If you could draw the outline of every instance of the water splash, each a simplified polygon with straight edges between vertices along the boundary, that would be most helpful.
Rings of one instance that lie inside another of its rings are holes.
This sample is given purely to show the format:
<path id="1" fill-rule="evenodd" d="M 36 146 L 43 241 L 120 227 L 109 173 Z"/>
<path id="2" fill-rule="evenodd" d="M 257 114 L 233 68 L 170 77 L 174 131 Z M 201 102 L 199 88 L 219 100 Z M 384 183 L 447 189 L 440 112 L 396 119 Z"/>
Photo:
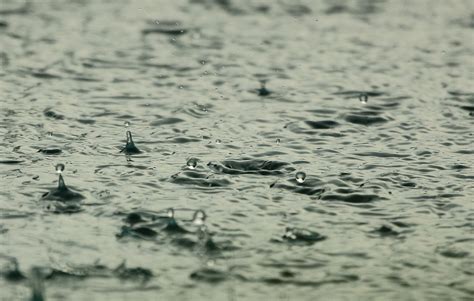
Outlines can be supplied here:
<path id="1" fill-rule="evenodd" d="M 310 245 L 316 242 L 321 241 L 326 239 L 326 236 L 324 236 L 316 232 L 311 231 L 304 229 L 298 228 L 288 227 L 285 229 L 285 233 L 282 237 L 285 241 L 293 243 L 298 243 L 306 245 Z"/>
<path id="2" fill-rule="evenodd" d="M 122 150 L 119 152 L 122 152 L 128 155 L 137 154 L 141 153 L 141 152 L 135 145 L 133 140 L 131 131 L 127 131 L 126 134 L 126 144 Z"/>
<path id="3" fill-rule="evenodd" d="M 260 82 L 260 86 L 261 85 L 259 89 L 257 89 L 257 94 L 260 96 L 267 96 L 271 94 L 271 93 L 266 87 L 266 82 L 265 80 L 261 80 Z"/>
<path id="4" fill-rule="evenodd" d="M 47 193 L 43 194 L 42 199 L 44 200 L 48 200 L 64 202 L 79 201 L 85 198 L 84 196 L 79 193 L 75 192 L 67 187 L 63 178 L 62 173 L 65 169 L 65 165 L 61 163 L 56 165 L 55 169 L 57 174 L 59 175 L 58 180 L 58 186 Z M 61 205 L 60 206 L 64 209 L 70 210 L 73 209 L 68 207 L 73 204 L 68 204 L 67 208 L 63 208 L 65 206 Z M 72 206 L 75 208 L 76 206 Z"/>
<path id="5" fill-rule="evenodd" d="M 196 169 L 198 161 L 198 159 L 194 158 L 190 158 L 187 162 L 186 164 L 188 169 L 192 169 L 190 170 Z"/>
<path id="6" fill-rule="evenodd" d="M 305 173 L 300 171 L 296 173 L 295 178 L 297 182 L 297 183 L 301 184 L 305 182 L 306 178 L 306 174 Z"/>

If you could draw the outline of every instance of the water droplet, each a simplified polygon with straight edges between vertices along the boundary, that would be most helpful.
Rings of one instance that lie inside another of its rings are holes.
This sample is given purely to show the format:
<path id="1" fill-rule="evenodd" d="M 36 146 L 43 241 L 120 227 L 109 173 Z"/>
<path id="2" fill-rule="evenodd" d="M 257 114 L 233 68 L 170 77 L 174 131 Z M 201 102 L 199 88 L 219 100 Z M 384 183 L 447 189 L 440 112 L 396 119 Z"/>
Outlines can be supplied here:
<path id="1" fill-rule="evenodd" d="M 155 20 L 155 24 L 159 25 L 160 24 L 159 20 Z"/>
<path id="2" fill-rule="evenodd" d="M 306 178 L 306 174 L 305 173 L 300 171 L 301 172 L 297 172 L 295 176 L 297 182 L 301 184 L 302 183 L 304 183 Z"/>
<path id="3" fill-rule="evenodd" d="M 202 210 L 196 210 L 193 216 L 193 223 L 199 226 L 205 225 L 204 224 L 206 218 L 206 215 L 204 211 Z"/>
<path id="4" fill-rule="evenodd" d="M 219 139 L 216 139 L 215 143 L 216 141 L 216 144 L 220 144 L 223 142 Z"/>
<path id="5" fill-rule="evenodd" d="M 132 136 L 131 131 L 127 131 L 126 134 L 126 143 L 129 144 L 133 143 L 133 139 Z"/>
<path id="6" fill-rule="evenodd" d="M 169 208 L 167 212 L 167 216 L 171 219 L 175 218 L 174 217 L 174 210 L 173 208 Z"/>
<path id="7" fill-rule="evenodd" d="M 130 127 L 130 122 L 129 121 L 125 121 L 124 125 L 125 125 L 126 128 Z"/>
<path id="8" fill-rule="evenodd" d="M 183 89 L 184 87 L 181 85 L 178 86 L 179 89 Z"/>
<path id="9" fill-rule="evenodd" d="M 195 158 L 190 158 L 187 162 L 187 164 L 186 162 L 188 168 L 191 169 L 195 169 L 197 166 L 198 160 Z"/>
<path id="10" fill-rule="evenodd" d="M 276 141 L 277 144 L 280 144 L 281 142 L 280 138 L 277 138 Z"/>
<path id="11" fill-rule="evenodd" d="M 55 168 L 57 173 L 60 174 L 64 171 L 65 167 L 65 165 L 61 163 L 59 164 L 57 164 Z"/>
<path id="12" fill-rule="evenodd" d="M 368 101 L 368 95 L 365 93 L 359 95 L 359 99 L 361 103 L 366 104 Z"/>
<path id="13" fill-rule="evenodd" d="M 200 62 L 203 66 L 204 64 L 205 66 L 206 62 L 205 60 L 201 60 Z"/>
<path id="14" fill-rule="evenodd" d="M 257 88 L 257 92 L 259 96 L 267 96 L 271 94 L 271 93 L 266 87 L 266 80 L 261 80 L 260 82 L 260 86 L 261 86 L 258 90 Z"/>
<path id="15" fill-rule="evenodd" d="M 283 237 L 287 239 L 291 239 L 293 240 L 297 238 L 293 228 L 287 227 L 285 231 L 285 233 Z"/>

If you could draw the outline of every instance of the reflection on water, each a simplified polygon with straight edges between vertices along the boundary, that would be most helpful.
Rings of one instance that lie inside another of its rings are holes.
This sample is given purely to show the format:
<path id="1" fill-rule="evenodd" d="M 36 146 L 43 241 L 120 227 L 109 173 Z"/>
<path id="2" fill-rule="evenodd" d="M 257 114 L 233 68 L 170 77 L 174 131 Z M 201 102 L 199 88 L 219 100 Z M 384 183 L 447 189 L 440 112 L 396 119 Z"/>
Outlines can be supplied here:
<path id="1" fill-rule="evenodd" d="M 472 232 L 474 93 L 472 89 L 473 3 L 467 0 L 442 2 L 420 1 L 405 3 L 393 0 L 365 1 L 217 1 L 213 0 L 153 1 L 26 1 L 4 0 L 0 6 L 0 131 L 2 139 L 0 150 L 0 300 L 154 300 L 159 299 L 188 300 L 381 300 L 469 300 L 473 296 L 472 275 L 474 241 Z"/>

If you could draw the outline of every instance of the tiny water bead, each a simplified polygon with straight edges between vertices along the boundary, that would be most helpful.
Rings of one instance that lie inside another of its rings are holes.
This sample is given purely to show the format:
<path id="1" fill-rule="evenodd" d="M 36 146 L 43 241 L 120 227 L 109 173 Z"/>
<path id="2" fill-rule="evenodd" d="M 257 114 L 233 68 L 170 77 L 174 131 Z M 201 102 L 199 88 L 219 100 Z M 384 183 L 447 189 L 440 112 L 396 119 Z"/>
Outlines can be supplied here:
<path id="1" fill-rule="evenodd" d="M 304 183 L 306 178 L 306 174 L 305 173 L 300 171 L 301 172 L 297 172 L 295 176 L 296 181 L 300 184 Z"/>
<path id="2" fill-rule="evenodd" d="M 205 219 L 206 219 L 206 215 L 204 211 L 202 210 L 196 210 L 193 216 L 193 223 L 196 225 L 200 226 L 204 225 Z"/>
<path id="3" fill-rule="evenodd" d="M 359 95 L 359 100 L 361 103 L 366 104 L 368 101 L 368 97 L 367 93 L 363 93 Z"/>
<path id="4" fill-rule="evenodd" d="M 55 169 L 58 174 L 60 174 L 64 171 L 65 167 L 65 165 L 61 163 L 60 163 L 56 165 Z"/>
<path id="5" fill-rule="evenodd" d="M 195 158 L 190 158 L 187 162 L 186 164 L 188 169 L 194 170 L 197 166 L 198 160 Z"/>

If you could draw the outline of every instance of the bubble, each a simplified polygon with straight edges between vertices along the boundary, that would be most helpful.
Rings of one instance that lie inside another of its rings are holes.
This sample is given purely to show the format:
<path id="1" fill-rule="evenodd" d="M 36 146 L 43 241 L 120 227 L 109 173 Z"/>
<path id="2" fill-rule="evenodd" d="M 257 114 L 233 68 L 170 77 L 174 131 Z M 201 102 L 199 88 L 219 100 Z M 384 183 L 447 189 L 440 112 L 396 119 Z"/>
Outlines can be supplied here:
<path id="1" fill-rule="evenodd" d="M 186 164 L 189 169 L 195 169 L 197 166 L 198 160 L 195 158 L 190 158 L 187 162 Z"/>
<path id="2" fill-rule="evenodd" d="M 171 219 L 174 218 L 174 210 L 173 208 L 169 208 L 167 212 L 167 216 Z"/>
<path id="3" fill-rule="evenodd" d="M 129 121 L 125 121 L 124 124 L 126 128 L 130 127 L 130 122 Z"/>
<path id="4" fill-rule="evenodd" d="M 301 172 L 297 172 L 295 176 L 296 181 L 301 184 L 302 183 L 304 183 L 306 178 L 306 174 L 305 173 L 300 171 Z"/>
<path id="5" fill-rule="evenodd" d="M 216 144 L 220 144 L 223 142 L 219 139 L 216 139 L 215 143 L 216 141 Z"/>
<path id="6" fill-rule="evenodd" d="M 59 164 L 57 164 L 55 168 L 57 173 L 60 174 L 64 171 L 65 167 L 65 165 L 61 163 Z"/>
<path id="7" fill-rule="evenodd" d="M 368 101 L 368 95 L 365 93 L 363 93 L 359 95 L 359 99 L 361 103 L 366 104 Z"/>
<path id="8" fill-rule="evenodd" d="M 204 225 L 205 219 L 206 219 L 206 215 L 204 211 L 202 210 L 196 210 L 193 216 L 193 223 L 199 226 Z"/>

